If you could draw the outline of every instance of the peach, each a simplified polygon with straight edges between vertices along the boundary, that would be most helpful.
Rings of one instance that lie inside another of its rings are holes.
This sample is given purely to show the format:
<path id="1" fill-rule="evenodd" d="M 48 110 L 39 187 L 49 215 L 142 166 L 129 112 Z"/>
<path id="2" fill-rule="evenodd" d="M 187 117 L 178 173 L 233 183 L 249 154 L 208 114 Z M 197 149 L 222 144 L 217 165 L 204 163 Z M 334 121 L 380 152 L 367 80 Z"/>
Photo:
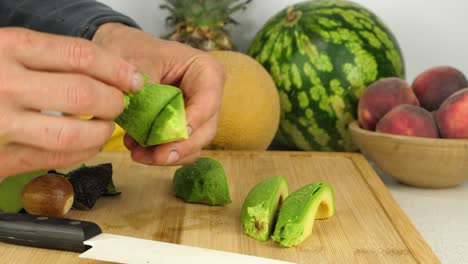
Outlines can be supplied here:
<path id="1" fill-rule="evenodd" d="M 423 72 L 416 77 L 412 84 L 412 88 L 418 99 L 422 107 L 423 107 L 430 111 L 437 110 L 445 99 L 446 99 L 452 94 L 460 89 L 468 87 L 468 82 L 464 74 L 455 68 L 448 66 L 438 66 L 429 69 Z"/>
<path id="2" fill-rule="evenodd" d="M 380 119 L 382 117 L 395 106 L 402 104 L 409 104 L 419 106 L 419 102 L 412 89 L 406 81 L 396 77 L 390 77 L 388 78 L 381 79 L 373 83 L 364 91 L 359 100 L 358 107 L 358 120 L 360 127 L 369 130 L 375 130 L 375 126 Z"/>
<path id="3" fill-rule="evenodd" d="M 468 87 L 453 94 L 444 101 L 440 107 L 436 114 L 436 121 L 439 127 L 441 137 L 446 138 L 459 138 L 468 139 Z"/>
<path id="4" fill-rule="evenodd" d="M 376 126 L 376 131 L 378 132 L 410 136 L 423 137 L 438 138 L 439 136 L 438 129 L 432 113 L 421 107 L 412 105 L 405 104 L 397 106 L 383 116 Z"/>

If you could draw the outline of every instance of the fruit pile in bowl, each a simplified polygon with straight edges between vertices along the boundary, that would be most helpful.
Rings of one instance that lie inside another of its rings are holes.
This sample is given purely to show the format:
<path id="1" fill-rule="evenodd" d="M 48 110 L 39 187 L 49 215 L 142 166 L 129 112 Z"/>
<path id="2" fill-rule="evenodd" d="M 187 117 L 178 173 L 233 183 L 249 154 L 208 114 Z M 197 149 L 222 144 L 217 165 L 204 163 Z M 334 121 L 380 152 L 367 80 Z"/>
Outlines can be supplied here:
<path id="1" fill-rule="evenodd" d="M 358 120 L 349 125 L 354 144 L 358 146 L 364 155 L 375 163 L 383 172 L 401 182 L 413 186 L 433 188 L 443 188 L 455 186 L 468 180 L 468 82 L 464 74 L 458 69 L 448 66 L 438 66 L 428 69 L 417 76 L 411 85 L 402 79 L 393 77 L 378 80 L 369 86 L 364 92 L 360 98 L 358 106 Z"/>

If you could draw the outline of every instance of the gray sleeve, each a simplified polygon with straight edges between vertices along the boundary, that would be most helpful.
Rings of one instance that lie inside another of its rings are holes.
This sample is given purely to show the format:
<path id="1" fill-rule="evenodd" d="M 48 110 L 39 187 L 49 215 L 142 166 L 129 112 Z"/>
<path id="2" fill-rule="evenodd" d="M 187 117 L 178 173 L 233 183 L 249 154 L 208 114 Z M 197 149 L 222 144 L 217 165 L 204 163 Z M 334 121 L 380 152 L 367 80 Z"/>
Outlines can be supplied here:
<path id="1" fill-rule="evenodd" d="M 0 27 L 9 26 L 15 26 L 28 28 L 34 30 L 51 33 L 85 38 L 91 39 L 98 27 L 103 24 L 109 22 L 119 22 L 133 27 L 140 28 L 138 24 L 130 18 L 113 10 L 109 7 L 103 4 L 93 0 L 0 0 Z"/>

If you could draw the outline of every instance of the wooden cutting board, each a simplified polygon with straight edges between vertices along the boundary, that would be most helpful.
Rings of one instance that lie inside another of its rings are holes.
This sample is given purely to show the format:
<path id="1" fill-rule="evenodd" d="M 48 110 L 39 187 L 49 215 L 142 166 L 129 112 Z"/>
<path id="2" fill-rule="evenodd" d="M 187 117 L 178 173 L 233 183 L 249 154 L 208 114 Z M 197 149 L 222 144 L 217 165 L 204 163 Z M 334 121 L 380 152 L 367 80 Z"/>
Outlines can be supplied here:
<path id="1" fill-rule="evenodd" d="M 435 255 L 364 158 L 358 154 L 291 152 L 237 152 L 217 151 L 203 153 L 220 161 L 225 168 L 233 202 L 225 207 L 218 207 L 196 204 L 188 204 L 174 197 L 172 190 L 172 178 L 176 167 L 154 167 L 142 165 L 132 162 L 127 153 L 103 153 L 89 161 L 88 165 L 106 162 L 112 162 L 114 170 L 114 179 L 118 189 L 123 192 L 119 197 L 102 197 L 91 211 L 70 211 L 67 217 L 96 222 L 101 226 L 104 232 L 247 254 L 303 263 L 440 263 Z M 286 177 L 291 191 L 314 181 L 327 181 L 334 187 L 337 214 L 328 220 L 317 220 L 314 225 L 313 234 L 304 242 L 295 248 L 283 248 L 271 241 L 259 242 L 243 234 L 239 219 L 240 208 L 249 190 L 258 182 L 273 175 L 282 175 Z M 0 243 L 0 263 L 91 263 L 92 261 L 79 259 L 77 253 L 63 252 L 9 245 Z"/>

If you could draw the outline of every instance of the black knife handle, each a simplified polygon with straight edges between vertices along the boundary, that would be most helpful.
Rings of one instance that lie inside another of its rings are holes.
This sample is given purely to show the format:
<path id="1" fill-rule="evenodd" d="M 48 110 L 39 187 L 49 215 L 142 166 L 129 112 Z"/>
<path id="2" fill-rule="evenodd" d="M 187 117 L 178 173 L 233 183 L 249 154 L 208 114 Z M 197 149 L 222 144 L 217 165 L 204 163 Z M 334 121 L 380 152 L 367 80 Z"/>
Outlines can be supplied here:
<path id="1" fill-rule="evenodd" d="M 89 247 L 83 244 L 83 242 L 101 233 L 101 228 L 95 223 L 77 220 L 62 218 L 56 218 L 18 213 L 12 214 L 0 213 L 0 241 L 3 242 L 21 245 L 43 248 L 79 252 L 85 252 Z"/>

